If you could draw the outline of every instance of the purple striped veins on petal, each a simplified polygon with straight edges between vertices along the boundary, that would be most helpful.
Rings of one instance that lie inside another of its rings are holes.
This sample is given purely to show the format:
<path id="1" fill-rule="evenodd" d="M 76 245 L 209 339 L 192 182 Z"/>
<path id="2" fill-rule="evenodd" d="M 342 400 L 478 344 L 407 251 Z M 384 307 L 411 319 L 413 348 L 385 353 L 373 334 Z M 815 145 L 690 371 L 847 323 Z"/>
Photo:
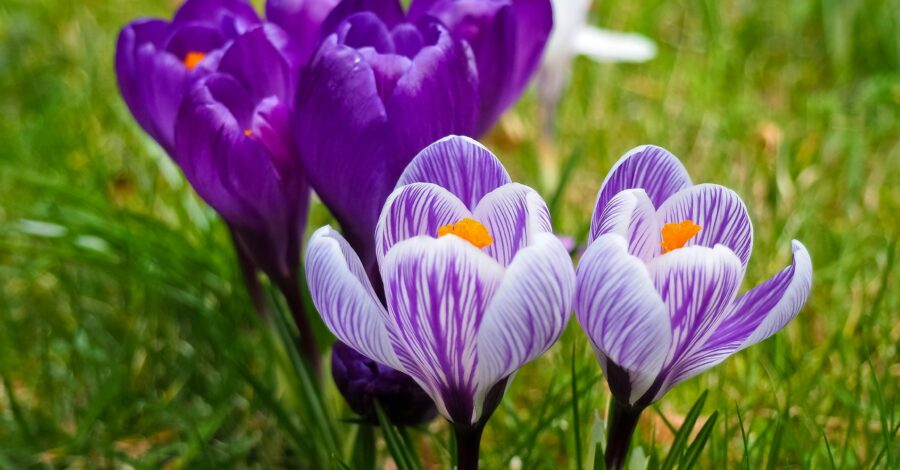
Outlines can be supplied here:
<path id="1" fill-rule="evenodd" d="M 505 270 L 501 265 L 463 239 L 451 236 L 441 238 L 419 237 L 406 240 L 395 245 L 385 256 L 382 268 L 392 326 L 392 338 L 403 370 L 416 379 L 433 398 L 442 414 L 455 422 L 472 423 L 477 412 L 474 398 L 479 387 L 476 374 L 478 360 L 476 336 L 488 305 L 500 284 Z"/>
<path id="2" fill-rule="evenodd" d="M 471 218 L 472 214 L 458 198 L 442 187 L 429 183 L 415 183 L 397 188 L 387 199 L 375 230 L 375 239 L 379 266 L 387 253 L 396 244 L 411 237 L 422 236 L 437 237 L 439 228 L 445 225 L 455 223 L 464 218 Z"/>
<path id="3" fill-rule="evenodd" d="M 628 241 L 628 252 L 644 261 L 648 262 L 660 254 L 661 228 L 655 208 L 643 189 L 632 189 L 623 191 L 610 200 L 601 216 L 592 220 L 592 225 L 590 242 L 605 234 L 612 233 L 618 234 Z"/>
<path id="4" fill-rule="evenodd" d="M 511 263 L 519 250 L 529 245 L 536 234 L 552 232 L 549 212 L 543 200 L 536 191 L 524 185 L 513 183 L 495 189 L 484 197 L 473 212 L 474 218 L 484 224 L 493 238 L 493 243 L 485 248 L 485 252 L 506 267 Z"/>
<path id="5" fill-rule="evenodd" d="M 460 136 L 449 136 L 432 144 L 420 152 L 405 169 L 398 182 L 397 187 L 418 182 L 433 183 L 446 189 L 457 196 L 471 211 L 486 194 L 501 186 L 511 183 L 510 177 L 498 159 L 485 147 L 471 138 Z"/>

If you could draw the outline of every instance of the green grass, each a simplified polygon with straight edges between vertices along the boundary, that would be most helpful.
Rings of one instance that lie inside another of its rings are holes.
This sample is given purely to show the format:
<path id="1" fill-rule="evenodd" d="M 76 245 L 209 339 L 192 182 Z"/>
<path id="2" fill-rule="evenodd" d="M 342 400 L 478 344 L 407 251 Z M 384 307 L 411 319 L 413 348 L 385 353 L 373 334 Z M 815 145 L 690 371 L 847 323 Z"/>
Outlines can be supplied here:
<path id="1" fill-rule="evenodd" d="M 816 265 L 812 297 L 797 319 L 774 338 L 677 387 L 642 418 L 633 455 L 662 463 L 674 442 L 703 468 L 896 468 L 900 459 L 898 408 L 900 310 L 900 86 L 900 3 L 888 0 L 630 2 L 602 0 L 593 13 L 602 26 L 645 33 L 659 42 L 659 57 L 644 65 L 597 65 L 579 60 L 571 90 L 561 106 L 555 154 L 573 160 L 554 215 L 558 231 L 584 237 L 598 185 L 616 158 L 630 148 L 647 142 L 665 146 L 682 158 L 696 180 L 730 185 L 746 199 L 755 225 L 755 244 L 745 289 L 789 264 L 791 238 L 804 241 Z M 255 319 L 242 288 L 225 228 L 191 192 L 169 160 L 134 123 L 118 95 L 111 67 L 117 28 L 135 16 L 169 16 L 175 1 L 97 0 L 7 0 L 0 5 L 0 431 L 0 467 L 257 467 L 309 465 L 311 459 L 349 462 L 359 430 L 331 385 L 311 399 L 291 354 L 279 337 L 287 331 Z M 584 336 L 574 323 L 551 352 L 521 370 L 485 433 L 483 468 L 575 468 L 577 461 L 590 465 L 609 395 Z M 519 181 L 539 186 L 536 107 L 530 93 L 487 140 Z M 445 425 L 439 422 L 391 441 L 396 446 L 410 438 L 426 468 L 447 466 L 451 442 Z M 709 439 L 697 458 L 692 442 L 674 434 L 704 389 L 709 391 L 694 429 Z M 325 209 L 314 207 L 310 228 L 329 222 Z M 389 454 L 379 433 L 378 458 Z M 541 188 L 549 200 L 556 188 Z M 715 415 L 714 426 L 700 430 Z"/>

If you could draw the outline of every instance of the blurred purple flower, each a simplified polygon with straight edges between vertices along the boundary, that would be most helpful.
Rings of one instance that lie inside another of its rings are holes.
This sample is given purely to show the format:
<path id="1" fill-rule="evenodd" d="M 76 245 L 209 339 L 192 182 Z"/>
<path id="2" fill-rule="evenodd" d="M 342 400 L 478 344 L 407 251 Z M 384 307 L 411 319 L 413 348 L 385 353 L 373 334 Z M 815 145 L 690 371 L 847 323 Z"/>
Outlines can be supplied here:
<path id="1" fill-rule="evenodd" d="M 772 336 L 795 317 L 809 296 L 813 270 L 808 252 L 799 241 L 793 241 L 793 264 L 741 296 L 737 296 L 751 253 L 753 232 L 746 208 L 737 193 L 721 186 L 709 184 L 693 185 L 684 167 L 672 154 L 658 147 L 646 146 L 634 149 L 619 160 L 600 188 L 592 222 L 590 245 L 579 263 L 575 306 L 579 322 L 590 339 L 616 401 L 606 462 L 611 469 L 623 465 L 630 437 L 641 411 L 677 384 L 715 366 L 734 353 Z"/>
<path id="2" fill-rule="evenodd" d="M 415 0 L 406 16 L 398 0 L 345 0 L 332 9 L 320 30 L 329 32 L 301 78 L 296 99 L 295 136 L 312 186 L 338 220 L 348 241 L 359 253 L 370 274 L 374 274 L 375 261 L 372 237 L 380 209 L 409 161 L 427 145 L 449 134 L 477 136 L 485 132 L 503 111 L 521 94 L 538 61 L 552 24 L 549 0 L 449 1 Z"/>
<path id="3" fill-rule="evenodd" d="M 194 82 L 217 68 L 225 49 L 237 37 L 260 24 L 260 20 L 250 4 L 243 0 L 188 0 L 178 9 L 171 22 L 159 19 L 140 19 L 126 25 L 120 33 L 116 50 L 115 65 L 120 91 L 124 100 L 141 127 L 172 156 L 174 149 L 174 126 L 180 104 Z"/>
<path id="4" fill-rule="evenodd" d="M 571 261 L 559 240 L 552 234 L 546 204 L 534 190 L 512 182 L 499 161 L 481 145 L 465 137 L 448 137 L 426 148 L 410 164 L 383 208 L 375 234 L 378 263 L 386 294 L 386 308 L 379 300 L 358 256 L 341 236 L 329 227 L 320 228 L 309 241 L 306 265 L 312 298 L 328 328 L 341 340 L 363 354 L 413 377 L 434 400 L 440 413 L 453 423 L 461 440 L 460 459 L 477 460 L 477 446 L 482 428 L 500 400 L 510 377 L 519 367 L 543 353 L 559 338 L 569 318 L 575 279 Z M 460 468 L 470 468 L 460 461 Z"/>
<path id="5" fill-rule="evenodd" d="M 430 422 L 438 415 L 432 400 L 410 376 L 368 358 L 338 340 L 334 345 L 332 353 L 332 375 L 338 389 L 347 401 L 351 409 L 369 423 L 377 426 L 378 420 L 374 404 L 377 399 L 392 423 L 403 426 L 417 426 Z"/>

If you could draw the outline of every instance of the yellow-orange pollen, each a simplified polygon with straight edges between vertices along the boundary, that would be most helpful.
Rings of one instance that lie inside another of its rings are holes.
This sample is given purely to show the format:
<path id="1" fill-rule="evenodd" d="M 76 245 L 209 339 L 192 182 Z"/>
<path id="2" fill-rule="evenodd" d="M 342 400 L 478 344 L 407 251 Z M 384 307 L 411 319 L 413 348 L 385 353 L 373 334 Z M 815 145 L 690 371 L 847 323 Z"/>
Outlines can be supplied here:
<path id="1" fill-rule="evenodd" d="M 252 130 L 248 129 L 247 128 L 244 132 L 244 135 L 247 137 L 251 137 L 253 134 Z"/>
<path id="2" fill-rule="evenodd" d="M 206 57 L 205 53 L 195 51 L 191 51 L 186 54 L 183 60 L 183 63 L 187 69 L 192 70 Z"/>
<path id="3" fill-rule="evenodd" d="M 438 229 L 438 237 L 442 237 L 450 234 L 455 235 L 469 242 L 473 245 L 480 249 L 487 247 L 493 243 L 493 239 L 485 226 L 476 220 L 468 218 L 464 218 L 454 224 L 448 224 L 443 226 Z"/>
<path id="4" fill-rule="evenodd" d="M 683 247 L 686 243 L 700 232 L 701 226 L 695 224 L 690 220 L 685 220 L 678 223 L 668 223 L 664 225 L 661 231 L 662 241 L 660 244 L 662 248 L 662 253 L 667 253 L 670 251 Z"/>

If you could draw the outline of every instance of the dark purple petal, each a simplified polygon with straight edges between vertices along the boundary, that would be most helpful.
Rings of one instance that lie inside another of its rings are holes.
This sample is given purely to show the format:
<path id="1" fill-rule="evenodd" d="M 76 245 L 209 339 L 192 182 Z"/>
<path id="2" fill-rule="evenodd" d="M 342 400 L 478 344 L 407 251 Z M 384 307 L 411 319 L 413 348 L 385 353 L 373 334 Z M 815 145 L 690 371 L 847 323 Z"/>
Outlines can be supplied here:
<path id="1" fill-rule="evenodd" d="M 690 220 L 701 227 L 700 232 L 684 246 L 703 246 L 711 248 L 718 244 L 728 247 L 739 257 L 745 270 L 752 250 L 753 229 L 747 209 L 740 197 L 733 191 L 720 185 L 702 184 L 685 189 L 670 197 L 658 210 L 661 224 L 674 223 Z"/>
<path id="2" fill-rule="evenodd" d="M 575 310 L 579 322 L 591 341 L 614 396 L 632 405 L 648 390 L 659 374 L 669 351 L 672 341 L 669 316 L 665 305 L 656 290 L 646 266 L 640 259 L 629 254 L 627 239 L 615 233 L 601 236 L 591 244 L 581 259 L 577 269 L 577 286 L 575 296 Z M 625 371 L 626 375 L 622 381 L 610 371 L 610 363 Z"/>
<path id="3" fill-rule="evenodd" d="M 340 43 L 338 34 L 326 39 L 310 66 L 305 70 L 297 92 L 295 124 L 297 144 L 312 185 L 340 223 L 349 241 L 356 249 L 372 273 L 375 265 L 374 229 L 383 205 L 405 167 L 416 154 L 428 145 L 449 134 L 469 134 L 476 106 L 475 72 L 470 66 L 464 45 L 455 42 L 437 26 L 431 26 L 422 32 L 427 44 L 413 59 L 407 71 L 399 77 L 385 75 L 383 64 L 372 66 L 361 52 Z"/>
<path id="4" fill-rule="evenodd" d="M 403 371 L 415 378 L 432 397 L 442 415 L 454 422 L 468 424 L 476 422 L 481 404 L 474 401 L 479 387 L 477 372 L 478 364 L 477 334 L 488 305 L 500 284 L 504 271 L 503 267 L 466 241 L 453 235 L 439 238 L 421 237 L 407 240 L 396 245 L 386 256 L 382 268 L 388 305 L 392 323 L 393 340 Z"/>
<path id="5" fill-rule="evenodd" d="M 672 343 L 667 355 L 664 373 L 680 360 L 702 347 L 723 321 L 730 305 L 734 300 L 743 277 L 743 269 L 739 260 L 731 250 L 721 245 L 712 248 L 697 246 L 677 249 L 655 259 L 647 266 L 657 291 L 666 306 L 671 323 Z M 659 390 L 657 397 L 661 396 L 672 384 L 666 384 Z"/>
<path id="6" fill-rule="evenodd" d="M 385 323 L 387 314 L 377 297 L 358 257 L 340 234 L 329 227 L 322 227 L 313 234 L 308 244 L 306 260 L 306 272 L 311 296 L 317 310 L 328 327 L 340 340 L 367 356 L 396 369 L 400 368 L 398 359 L 393 349 Z"/>
<path id="7" fill-rule="evenodd" d="M 186 0 L 173 17 L 172 23 L 176 25 L 188 23 L 206 23 L 217 27 L 233 36 L 240 34 L 261 21 L 260 20 L 252 5 L 247 0 Z"/>
<path id="8" fill-rule="evenodd" d="M 379 424 L 375 406 L 376 400 L 383 409 L 391 423 L 400 426 L 418 426 L 428 423 L 438 415 L 432 400 L 410 376 L 379 363 L 359 353 L 354 349 L 339 341 L 334 346 L 332 352 L 332 376 L 337 387 L 348 403 L 351 409 L 369 423 L 375 425 Z"/>
<path id="9" fill-rule="evenodd" d="M 508 173 L 496 157 L 485 147 L 471 138 L 459 136 L 449 136 L 434 143 L 423 150 L 412 160 L 399 179 L 398 186 L 419 182 L 432 183 L 442 187 L 455 194 L 471 211 L 486 194 L 504 185 L 512 183 Z"/>
<path id="10" fill-rule="evenodd" d="M 174 123 L 187 83 L 189 72 L 179 59 L 158 49 L 158 42 L 162 40 L 166 23 L 158 20 L 142 20 L 130 24 L 122 30 L 118 40 L 116 54 L 116 71 L 120 90 L 125 101 L 135 118 L 144 130 L 170 154 L 174 151 Z M 153 77 L 153 81 L 146 78 Z"/>
<path id="11" fill-rule="evenodd" d="M 771 336 L 784 327 L 794 318 L 805 303 L 810 291 L 812 278 L 812 266 L 809 254 L 800 242 L 794 241 L 793 246 L 794 259 L 793 264 L 737 299 L 716 331 L 703 347 L 679 361 L 669 374 L 671 384 L 677 384 L 717 365 L 736 352 L 759 342 Z"/>
<path id="12" fill-rule="evenodd" d="M 333 8 L 323 23 L 322 30 L 324 34 L 329 34 L 339 29 L 341 24 L 350 17 L 361 12 L 370 12 L 381 19 L 382 22 L 390 29 L 404 21 L 405 17 L 401 3 L 397 0 L 343 0 Z"/>
<path id="13" fill-rule="evenodd" d="M 575 275 L 570 257 L 560 241 L 551 233 L 539 233 L 534 235 L 533 243 L 520 251 L 507 269 L 501 284 L 488 308 L 477 337 L 479 366 L 478 371 L 480 391 L 485 394 L 497 383 L 546 351 L 555 343 L 565 329 L 571 315 L 572 300 L 575 289 Z"/>
<path id="14" fill-rule="evenodd" d="M 413 183 L 399 188 L 390 195 L 382 211 L 375 233 L 378 260 L 380 264 L 388 251 L 396 244 L 410 238 L 418 236 L 438 237 L 440 227 L 458 222 L 464 218 L 471 218 L 472 214 L 455 196 L 442 187 L 428 183 Z"/>
<path id="15" fill-rule="evenodd" d="M 619 193 L 609 201 L 600 217 L 594 218 L 592 224 L 590 242 L 605 234 L 612 233 L 618 234 L 628 241 L 628 253 L 648 262 L 660 254 L 661 229 L 656 211 L 646 192 L 642 189 L 630 189 Z"/>
<path id="16" fill-rule="evenodd" d="M 624 190 L 640 188 L 644 190 L 655 207 L 659 208 L 664 201 L 679 191 L 692 186 L 690 178 L 680 161 L 673 155 L 666 150 L 659 147 L 646 145 L 638 147 L 628 152 L 618 160 L 604 181 L 598 194 L 593 215 L 594 221 L 602 214 L 607 204 L 615 195 Z"/>
<path id="17" fill-rule="evenodd" d="M 218 67 L 219 72 L 231 75 L 242 84 L 244 88 L 250 91 L 252 100 L 257 102 L 273 95 L 284 103 L 291 103 L 297 79 L 298 64 L 296 54 L 285 32 L 273 24 L 267 24 L 255 28 L 239 37 L 225 50 Z"/>
<path id="18" fill-rule="evenodd" d="M 326 33 L 322 28 L 324 21 L 340 0 L 268 0 L 265 6 L 267 19 L 283 28 L 292 38 L 298 50 L 298 63 L 305 64 L 311 58 Z"/>
<path id="19" fill-rule="evenodd" d="M 437 1 L 413 2 L 409 16 L 414 22 L 418 17 L 429 16 L 437 18 L 458 38 L 466 40 L 472 48 L 478 68 L 481 107 L 477 133 L 482 134 L 489 130 L 504 111 L 518 99 L 536 70 L 552 27 L 552 8 L 549 0 L 443 0 Z"/>
<path id="20" fill-rule="evenodd" d="M 533 243 L 535 236 L 541 233 L 553 233 L 548 207 L 538 193 L 529 187 L 514 182 L 500 187 L 485 195 L 473 212 L 474 218 L 485 226 L 493 239 L 493 243 L 483 250 L 504 266 L 510 265 L 519 251 Z"/>
<path id="21" fill-rule="evenodd" d="M 176 159 L 191 184 L 200 196 L 227 220 L 230 226 L 240 233 L 255 262 L 272 277 L 278 280 L 288 279 L 295 273 L 299 262 L 298 252 L 304 225 L 308 199 L 308 189 L 300 171 L 296 169 L 289 173 L 280 173 L 274 156 L 269 153 L 272 142 L 267 145 L 251 133 L 236 117 L 233 108 L 245 112 L 252 104 L 247 93 L 236 80 L 226 75 L 214 74 L 203 80 L 182 105 L 176 127 Z M 288 142 L 287 136 L 280 136 L 279 142 Z M 263 134 L 269 140 L 277 137 Z"/>

